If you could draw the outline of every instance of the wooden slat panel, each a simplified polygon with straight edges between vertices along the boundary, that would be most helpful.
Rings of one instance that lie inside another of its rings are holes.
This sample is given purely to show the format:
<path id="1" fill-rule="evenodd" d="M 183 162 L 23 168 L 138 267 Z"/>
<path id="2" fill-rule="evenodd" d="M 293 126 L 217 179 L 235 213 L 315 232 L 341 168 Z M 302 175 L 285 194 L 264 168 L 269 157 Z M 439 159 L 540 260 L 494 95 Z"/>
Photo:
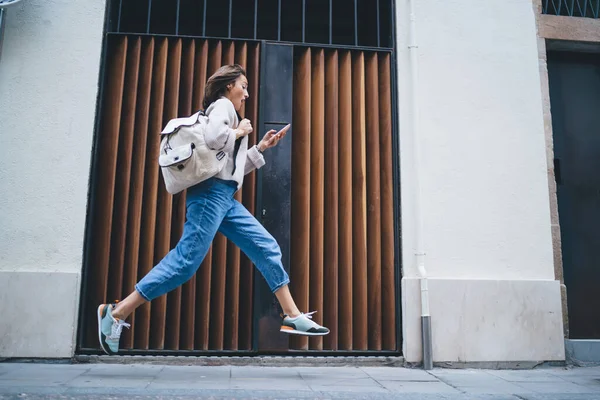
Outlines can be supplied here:
<path id="1" fill-rule="evenodd" d="M 324 251 L 323 247 L 324 235 L 324 166 L 325 148 L 324 127 L 325 112 L 324 50 L 312 50 L 311 109 L 311 143 L 310 166 L 311 181 L 310 194 L 310 268 L 309 309 L 319 311 L 313 317 L 314 321 L 322 325 L 323 315 L 323 261 Z M 309 340 L 310 349 L 323 350 L 323 337 L 314 337 Z"/>
<path id="2" fill-rule="evenodd" d="M 382 256 L 381 260 L 382 276 L 382 316 L 383 350 L 396 350 L 398 346 L 396 336 L 396 306 L 394 252 L 394 222 L 393 175 L 392 159 L 393 155 L 392 130 L 391 81 L 390 73 L 391 67 L 389 54 L 382 54 L 379 60 L 379 119 L 381 170 L 381 210 L 382 232 L 381 236 Z"/>
<path id="3" fill-rule="evenodd" d="M 353 137 L 353 236 L 353 323 L 353 349 L 358 350 L 367 350 L 368 346 L 367 305 L 367 275 L 366 212 L 366 151 L 365 100 L 365 86 L 364 53 L 358 52 L 353 54 L 352 77 L 353 97 Z"/>
<path id="4" fill-rule="evenodd" d="M 213 243 L 213 269 L 211 287 L 210 337 L 209 342 L 211 350 L 223 350 L 224 346 L 224 317 L 225 295 L 226 273 L 227 239 L 221 233 L 217 233 Z"/>
<path id="5" fill-rule="evenodd" d="M 324 348 L 330 350 L 337 350 L 338 346 L 338 214 L 338 204 L 339 198 L 338 193 L 338 160 L 339 156 L 338 139 L 339 115 L 338 54 L 337 50 L 326 53 L 325 72 L 325 180 L 324 185 L 325 189 L 324 244 L 324 291 L 323 318 L 324 324 L 331 330 L 330 334 L 324 337 Z"/>
<path id="6" fill-rule="evenodd" d="M 253 288 L 254 270 L 252 262 L 242 253 L 240 261 L 240 278 L 241 282 L 239 299 L 240 303 L 239 312 L 240 316 L 239 321 L 239 340 L 238 345 L 240 350 L 250 350 L 252 346 L 253 296 Z M 259 76 L 260 45 L 256 43 L 248 46 L 247 76 L 249 81 L 249 91 L 250 97 L 246 103 L 245 115 L 256 126 L 258 122 Z M 256 179 L 256 171 L 245 176 L 243 188 L 243 205 L 253 214 L 255 213 Z M 249 136 L 249 147 L 257 143 L 257 132 L 253 131 Z"/>
<path id="7" fill-rule="evenodd" d="M 109 301 L 120 300 L 122 295 L 124 272 L 125 246 L 127 227 L 128 206 L 134 132 L 136 102 L 141 50 L 141 38 L 129 42 L 126 66 L 125 83 L 123 94 L 123 99 L 117 161 L 115 189 L 113 207 L 113 221 L 111 233 L 111 241 L 108 288 L 107 293 Z"/>
<path id="8" fill-rule="evenodd" d="M 194 88 L 193 99 L 193 112 L 203 109 L 202 104 L 205 86 L 208 76 L 207 77 L 208 59 L 208 41 L 204 40 L 195 41 L 196 45 L 195 62 Z"/>
<path id="9" fill-rule="evenodd" d="M 230 41 L 225 41 L 227 42 L 223 42 L 223 50 L 221 66 L 226 65 L 230 65 L 234 63 L 235 55 L 235 48 L 234 43 Z"/>
<path id="10" fill-rule="evenodd" d="M 226 300 L 225 307 L 225 331 L 224 348 L 230 350 L 237 350 L 239 338 L 239 311 L 240 267 L 240 252 L 239 248 L 229 241 L 228 243 L 227 258 Z M 247 44 L 244 42 L 235 44 L 235 63 L 240 65 L 246 69 L 248 56 L 247 51 Z M 236 200 L 242 202 L 242 191 L 238 191 L 235 196 Z M 245 104 L 243 104 L 239 114 L 245 117 Z"/>
<path id="11" fill-rule="evenodd" d="M 158 134 L 167 121 L 177 117 L 179 93 L 179 84 L 181 69 L 181 57 L 182 47 L 181 38 L 169 43 L 169 45 L 165 101 L 161 127 L 152 133 L 158 136 Z M 154 264 L 158 264 L 169 251 L 171 239 L 170 237 L 172 213 L 172 196 L 167 191 L 161 174 L 159 174 L 157 205 L 157 221 L 156 226 Z M 166 310 L 167 294 L 154 300 L 152 307 L 152 318 L 150 342 L 152 348 L 157 349 L 165 348 L 166 331 Z M 174 349 L 178 346 L 179 336 L 179 313 L 175 315 L 169 315 L 169 325 L 173 326 L 176 331 L 171 337 L 171 342 L 167 348 Z M 177 294 L 172 292 L 170 296 Z"/>
<path id="12" fill-rule="evenodd" d="M 376 53 L 372 53 L 366 56 L 366 119 L 367 123 L 366 142 L 367 166 L 367 243 L 368 247 L 367 256 L 368 282 L 368 335 L 369 350 L 382 350 L 382 339 L 381 326 L 382 322 L 381 283 L 381 224 L 380 181 L 379 114 L 378 58 Z"/>
<path id="13" fill-rule="evenodd" d="M 150 112 L 151 118 L 149 123 L 145 170 L 144 192 L 138 275 L 138 279 L 142 278 L 154 267 L 154 253 L 156 218 L 157 214 L 156 207 L 158 195 L 159 174 L 158 159 L 160 140 L 159 134 L 163 125 L 163 114 L 168 52 L 168 43 L 166 39 L 157 40 L 156 46 L 153 72 L 152 95 Z M 136 309 L 135 349 L 148 349 L 150 336 L 150 319 L 151 307 L 149 302 Z"/>
<path id="14" fill-rule="evenodd" d="M 351 54 L 348 50 L 340 53 L 339 68 L 339 206 L 339 318 L 338 326 L 339 330 L 339 350 L 352 350 L 353 346 L 353 249 L 352 245 L 353 225 L 352 206 L 353 202 L 352 183 L 352 93 L 352 65 Z"/>
<path id="15" fill-rule="evenodd" d="M 92 285 L 90 285 L 90 295 L 87 310 L 87 315 L 94 315 L 97 305 L 106 301 L 110 247 L 111 227 L 113 212 L 113 201 L 115 185 L 115 174 L 117 163 L 117 152 L 121 119 L 121 109 L 123 102 L 123 93 L 126 64 L 126 58 L 128 43 L 126 38 L 115 38 L 109 50 L 110 64 L 108 68 L 108 74 L 101 129 L 99 133 L 98 148 L 98 154 L 99 158 L 96 183 L 100 190 L 96 191 L 94 202 L 95 207 L 92 225 L 92 249 L 90 271 Z M 89 343 L 93 343 L 94 333 L 97 328 L 92 322 L 88 326 L 87 336 Z"/>
<path id="16" fill-rule="evenodd" d="M 192 278 L 191 280 L 184 284 L 181 290 L 181 320 L 180 343 L 179 349 L 184 350 L 194 350 L 194 342 L 195 308 L 196 284 L 196 279 Z M 179 109 L 179 115 L 189 116 L 195 112 L 192 108 L 193 98 L 195 53 L 196 47 L 195 41 L 189 40 L 184 47 L 181 78 Z M 182 235 L 186 217 L 186 190 L 180 194 L 174 196 L 174 209 L 178 210 L 174 214 L 171 241 L 171 247 L 174 247 L 179 239 Z M 169 308 L 172 303 L 169 298 Z"/>
<path id="17" fill-rule="evenodd" d="M 144 176 L 151 93 L 154 49 L 154 38 L 142 41 L 141 60 L 139 74 L 138 94 L 136 104 L 135 128 L 132 155 L 132 165 L 130 183 L 129 209 L 127 221 L 127 230 L 125 252 L 125 266 L 122 298 L 126 297 L 133 292 L 138 279 L 137 271 L 139 256 L 140 233 L 142 213 L 142 206 L 144 187 Z M 130 316 L 131 329 L 124 329 L 120 346 L 125 349 L 133 348 L 133 334 L 136 328 L 135 313 Z"/>
<path id="18" fill-rule="evenodd" d="M 212 275 L 210 329 L 210 339 L 209 341 L 211 350 L 224 350 L 224 329 L 225 307 L 226 282 L 227 266 L 227 240 L 222 234 L 218 233 L 215 238 L 213 244 L 213 271 Z M 218 66 L 216 60 L 212 60 L 212 66 L 220 67 L 225 64 L 232 64 L 234 59 L 234 47 L 232 42 L 222 42 L 222 58 Z"/>
<path id="19" fill-rule="evenodd" d="M 310 161 L 311 141 L 310 132 L 311 110 L 311 49 L 303 49 L 294 69 L 294 110 L 292 144 L 294 149 L 292 161 L 292 223 L 291 256 L 291 275 L 292 293 L 299 308 L 306 311 L 309 307 L 310 230 Z M 308 349 L 308 339 L 301 337 L 293 337 L 291 341 L 292 348 L 299 349 Z"/>
<path id="20" fill-rule="evenodd" d="M 200 268 L 200 273 L 197 274 L 197 293 L 199 290 L 196 300 L 195 348 L 202 350 L 209 350 L 210 328 L 211 312 L 213 308 L 211 303 L 212 285 L 212 280 L 213 243 Z M 202 93 L 199 103 L 202 109 L 201 105 L 206 81 L 221 66 L 222 52 L 222 45 L 221 41 L 211 43 L 209 47 L 205 44 L 201 44 L 201 52 L 208 52 L 208 58 L 206 72 L 206 77 L 202 80 L 204 84 L 197 88 L 199 91 L 195 94 L 198 99 L 198 93 Z M 203 68 L 197 65 L 197 71 L 204 72 Z M 196 63 L 200 62 L 197 58 Z"/>
<path id="21" fill-rule="evenodd" d="M 212 249 L 210 249 L 200 267 L 200 273 L 197 273 L 196 278 L 196 285 L 197 291 L 196 302 L 195 335 L 195 341 L 194 348 L 200 350 L 208 350 L 209 346 L 210 307 L 211 287 L 212 265 Z"/>

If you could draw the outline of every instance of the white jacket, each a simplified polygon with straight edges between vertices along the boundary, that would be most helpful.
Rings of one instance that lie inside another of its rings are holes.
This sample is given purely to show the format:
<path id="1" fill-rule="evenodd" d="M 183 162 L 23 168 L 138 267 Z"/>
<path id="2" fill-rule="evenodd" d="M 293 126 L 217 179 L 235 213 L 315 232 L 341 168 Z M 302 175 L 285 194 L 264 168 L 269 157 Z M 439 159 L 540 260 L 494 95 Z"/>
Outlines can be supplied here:
<path id="1" fill-rule="evenodd" d="M 248 150 L 248 135 L 242 138 L 237 154 L 234 161 L 234 154 L 236 138 L 235 130 L 238 126 L 239 122 L 238 115 L 232 102 L 225 97 L 223 97 L 211 104 L 205 112 L 208 118 L 208 125 L 205 132 L 205 140 L 207 145 L 213 149 L 221 149 L 227 154 L 228 158 L 226 165 L 215 177 L 220 179 L 236 181 L 238 185 L 238 190 L 241 188 L 244 176 L 254 170 L 262 167 L 265 163 L 264 157 L 255 145 Z"/>

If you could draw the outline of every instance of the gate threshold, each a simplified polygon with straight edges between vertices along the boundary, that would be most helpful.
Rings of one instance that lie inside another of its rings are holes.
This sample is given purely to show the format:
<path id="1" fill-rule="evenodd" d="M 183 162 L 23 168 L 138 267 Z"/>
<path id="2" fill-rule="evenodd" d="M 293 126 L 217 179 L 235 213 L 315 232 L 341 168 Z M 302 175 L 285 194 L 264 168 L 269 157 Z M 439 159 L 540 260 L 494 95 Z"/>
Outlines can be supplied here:
<path id="1" fill-rule="evenodd" d="M 182 365 L 209 366 L 250 366 L 273 367 L 398 367 L 405 367 L 405 359 L 401 356 L 308 356 L 268 356 L 264 355 L 248 356 L 136 356 L 76 355 L 73 361 L 77 363 L 124 364 Z"/>

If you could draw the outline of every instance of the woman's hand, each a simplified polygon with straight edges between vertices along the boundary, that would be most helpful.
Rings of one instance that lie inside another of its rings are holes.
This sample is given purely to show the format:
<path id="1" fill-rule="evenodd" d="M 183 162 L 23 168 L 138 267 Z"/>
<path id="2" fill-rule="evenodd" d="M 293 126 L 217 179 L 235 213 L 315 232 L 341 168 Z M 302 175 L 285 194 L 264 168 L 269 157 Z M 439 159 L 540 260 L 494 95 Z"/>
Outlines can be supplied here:
<path id="1" fill-rule="evenodd" d="M 236 135 L 236 139 L 249 135 L 253 130 L 250 120 L 244 118 L 239 124 L 236 130 L 235 129 Z"/>
<path id="2" fill-rule="evenodd" d="M 285 136 L 290 127 L 290 123 L 283 128 L 283 129 L 278 132 L 275 130 L 271 130 L 267 132 L 261 141 L 257 144 L 258 149 L 262 152 L 267 149 L 276 146 L 281 139 Z"/>

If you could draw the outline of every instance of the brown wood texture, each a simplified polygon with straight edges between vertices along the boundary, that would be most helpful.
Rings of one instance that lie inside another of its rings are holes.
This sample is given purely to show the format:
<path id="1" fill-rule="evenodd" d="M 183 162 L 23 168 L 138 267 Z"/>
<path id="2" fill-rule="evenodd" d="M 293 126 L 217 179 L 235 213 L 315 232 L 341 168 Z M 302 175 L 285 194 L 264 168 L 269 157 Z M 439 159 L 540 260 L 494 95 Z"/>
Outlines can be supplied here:
<path id="1" fill-rule="evenodd" d="M 323 324 L 323 278 L 324 272 L 323 268 L 324 246 L 324 196 L 325 128 L 324 124 L 325 114 L 325 60 L 324 50 L 312 50 L 311 93 L 311 141 L 310 164 L 310 265 L 309 309 L 301 311 L 318 311 L 312 318 L 316 323 Z M 309 346 L 311 350 L 323 350 L 323 337 L 314 337 L 309 339 Z"/>
<path id="2" fill-rule="evenodd" d="M 367 336 L 368 328 L 367 285 L 367 245 L 366 230 L 367 226 L 366 205 L 366 141 L 365 100 L 365 82 L 364 53 L 358 52 L 352 56 L 352 85 L 353 89 L 352 100 L 353 112 L 352 116 L 353 174 L 352 180 L 353 202 L 353 350 L 368 350 L 368 340 Z"/>
<path id="3" fill-rule="evenodd" d="M 138 278 L 138 268 L 142 207 L 144 188 L 144 176 L 146 157 L 146 148 L 151 94 L 154 48 L 154 38 L 142 40 L 141 58 L 139 76 L 138 92 L 135 115 L 135 124 L 130 183 L 129 210 L 127 217 L 127 229 L 124 266 L 125 265 L 123 290 L 121 298 L 125 298 L 134 291 Z M 124 349 L 133 349 L 133 335 L 136 328 L 135 313 L 130 316 L 131 329 L 124 329 L 120 345 Z"/>
<path id="4" fill-rule="evenodd" d="M 177 298 L 180 303 L 180 313 L 181 317 L 180 328 L 179 349 L 184 350 L 194 350 L 194 344 L 195 307 L 196 284 L 195 277 L 184 284 L 181 289 L 181 294 Z M 194 80 L 194 67 L 196 52 L 196 43 L 192 40 L 188 40 L 184 45 L 180 89 L 179 110 L 178 115 L 183 116 L 191 115 L 197 111 L 193 110 Z M 184 225 L 186 220 L 186 190 L 181 193 L 176 195 L 173 200 L 174 204 L 173 224 L 171 235 L 171 248 L 175 247 L 183 232 Z M 168 313 L 171 312 L 173 302 L 170 298 L 168 301 Z"/>
<path id="5" fill-rule="evenodd" d="M 158 133 L 162 128 L 162 117 L 163 111 L 167 69 L 168 47 L 167 39 L 158 39 L 155 44 L 155 50 L 150 111 L 150 116 L 147 141 L 144 185 L 143 208 L 138 271 L 138 280 L 143 278 L 154 266 L 154 254 L 155 236 L 159 174 L 158 159 L 160 140 Z M 151 306 L 149 302 L 136 309 L 136 323 L 134 347 L 138 349 L 148 349 L 150 345 L 150 326 Z"/>
<path id="6" fill-rule="evenodd" d="M 331 328 L 331 334 L 323 338 L 291 337 L 289 348 L 299 350 L 397 350 L 394 211 L 391 68 L 391 54 L 343 50 L 297 48 L 294 69 L 292 160 L 291 291 L 301 311 L 318 311 L 313 320 Z M 136 285 L 180 240 L 186 218 L 186 192 L 173 196 L 166 192 L 157 162 L 160 142 L 159 133 L 169 119 L 201 110 L 206 79 L 222 65 L 236 63 L 246 68 L 250 96 L 240 113 L 258 127 L 259 103 L 260 44 L 232 41 L 172 38 L 113 37 L 109 39 L 107 73 L 97 149 L 101 162 L 95 172 L 96 189 L 91 217 L 90 291 L 86 298 L 86 311 L 93 315 L 98 304 L 128 296 Z M 219 233 L 195 277 L 178 289 L 141 307 L 131 316 L 132 330 L 124 330 L 121 345 L 123 349 L 182 350 L 252 350 L 254 265 Z M 256 210 L 256 172 L 252 172 L 235 196 L 253 214 Z M 97 347 L 96 326 L 86 327 L 85 346 Z M 249 137 L 249 146 L 256 144 L 262 133 L 254 131 Z"/>
<path id="7" fill-rule="evenodd" d="M 239 300 L 240 304 L 239 309 L 239 341 L 238 346 L 240 350 L 250 350 L 252 345 L 253 301 L 254 267 L 251 261 L 243 254 L 241 254 L 240 265 L 240 289 Z M 258 122 L 259 76 L 260 70 L 259 66 L 260 58 L 260 46 L 258 43 L 248 44 L 247 55 L 248 58 L 246 71 L 249 82 L 249 94 L 250 96 L 245 105 L 245 116 L 256 126 Z M 243 205 L 254 215 L 255 211 L 256 193 L 256 171 L 245 176 L 244 184 L 242 188 L 243 194 Z M 249 147 L 257 143 L 257 133 L 255 129 L 249 136 Z"/>
<path id="8" fill-rule="evenodd" d="M 366 126 L 367 192 L 367 248 L 368 298 L 368 350 L 382 350 L 382 335 L 381 330 L 382 326 L 381 277 L 381 220 L 380 177 L 379 108 L 378 63 L 378 57 L 376 53 L 366 55 L 365 79 L 366 101 Z"/>
<path id="9" fill-rule="evenodd" d="M 310 231 L 311 181 L 310 167 L 311 157 L 311 139 L 310 135 L 311 123 L 311 49 L 302 49 L 294 69 L 294 98 L 293 102 L 294 110 L 293 121 L 292 146 L 294 150 L 292 156 L 292 205 L 291 266 L 291 291 L 299 309 L 305 311 L 309 306 Z M 303 337 L 292 337 L 290 341 L 292 349 L 308 349 L 308 340 Z"/>
<path id="10" fill-rule="evenodd" d="M 171 119 L 177 117 L 179 93 L 179 82 L 180 78 L 182 46 L 181 39 L 177 39 L 169 42 L 169 48 L 167 62 L 167 76 L 162 117 L 162 121 L 157 130 L 151 131 L 160 141 L 160 137 L 156 132 L 160 132 L 166 123 Z M 171 246 L 172 196 L 167 192 L 161 172 L 158 175 L 157 216 L 154 251 L 154 265 L 158 264 L 166 255 L 169 251 Z M 152 305 L 151 320 L 150 346 L 155 349 L 172 349 L 178 346 L 179 336 L 177 331 L 171 338 L 171 342 L 166 346 L 167 306 L 167 296 L 176 296 L 178 292 L 172 292 L 154 300 Z M 179 327 L 179 313 L 169 315 L 169 323 Z"/>
<path id="11" fill-rule="evenodd" d="M 392 125 L 391 80 L 391 58 L 389 54 L 382 54 L 379 59 L 379 117 L 381 172 L 381 213 L 382 229 L 381 237 L 382 255 L 381 259 L 382 281 L 382 345 L 384 350 L 394 350 L 398 349 L 396 326 L 396 300 L 394 259 L 395 255 L 394 232 L 394 224 L 393 173 L 392 156 L 393 158 Z"/>
<path id="12" fill-rule="evenodd" d="M 353 263 L 352 240 L 353 225 L 352 204 L 352 169 L 353 165 L 352 158 L 352 62 L 350 51 L 342 51 L 339 57 L 339 177 L 339 217 L 338 234 L 339 282 L 338 286 L 339 308 L 338 326 L 339 334 L 339 350 L 353 350 Z"/>
<path id="13" fill-rule="evenodd" d="M 113 214 L 111 234 L 111 241 L 107 296 L 109 301 L 120 300 L 122 294 L 124 275 L 125 250 L 127 226 L 128 207 L 134 134 L 135 114 L 141 51 L 141 39 L 138 38 L 129 43 L 128 49 L 122 107 L 117 162 L 113 208 Z"/>
<path id="14" fill-rule="evenodd" d="M 113 206 L 119 137 L 121 109 L 123 104 L 123 89 L 124 91 L 128 42 L 127 38 L 114 38 L 109 43 L 109 49 L 108 56 L 110 60 L 108 67 L 108 79 L 103 105 L 103 112 L 98 143 L 98 156 L 101 161 L 98 165 L 96 180 L 98 186 L 103 189 L 97 192 L 94 204 L 91 238 L 92 243 L 90 273 L 92 285 L 89 285 L 90 291 L 86 311 L 87 315 L 95 315 L 95 311 L 99 304 L 106 302 L 111 240 L 111 227 L 113 212 Z M 91 322 L 87 328 L 87 343 L 93 346 L 96 328 Z"/>
<path id="15" fill-rule="evenodd" d="M 240 251 L 238 247 L 230 241 L 228 241 L 227 258 L 226 297 L 225 307 L 224 344 L 224 348 L 228 350 L 238 350 L 239 334 L 239 305 L 240 283 Z M 246 69 L 248 59 L 247 44 L 243 42 L 235 44 L 235 58 L 233 62 L 240 65 Z M 238 191 L 235 195 L 235 199 L 241 202 L 243 191 Z M 239 113 L 241 116 L 245 116 L 245 103 Z"/>
<path id="16" fill-rule="evenodd" d="M 195 313 L 194 348 L 198 350 L 209 350 L 209 340 L 210 306 L 212 266 L 212 248 L 211 246 L 194 279 L 196 280 L 196 290 Z M 196 43 L 196 55 L 194 95 L 193 105 L 195 111 L 203 109 L 203 99 L 206 82 L 209 77 L 209 69 L 217 68 L 213 65 L 209 67 L 211 63 L 211 59 L 221 58 L 221 52 L 218 45 L 211 48 L 209 53 L 209 41 L 201 41 Z"/>
<path id="17" fill-rule="evenodd" d="M 325 177 L 324 186 L 325 190 L 324 199 L 325 208 L 324 221 L 324 281 L 323 322 L 330 330 L 330 334 L 324 337 L 323 347 L 327 350 L 338 350 L 338 279 L 338 223 L 339 182 L 338 175 L 339 151 L 338 145 L 339 123 L 339 81 L 338 51 L 330 51 L 326 53 L 325 66 Z"/>

